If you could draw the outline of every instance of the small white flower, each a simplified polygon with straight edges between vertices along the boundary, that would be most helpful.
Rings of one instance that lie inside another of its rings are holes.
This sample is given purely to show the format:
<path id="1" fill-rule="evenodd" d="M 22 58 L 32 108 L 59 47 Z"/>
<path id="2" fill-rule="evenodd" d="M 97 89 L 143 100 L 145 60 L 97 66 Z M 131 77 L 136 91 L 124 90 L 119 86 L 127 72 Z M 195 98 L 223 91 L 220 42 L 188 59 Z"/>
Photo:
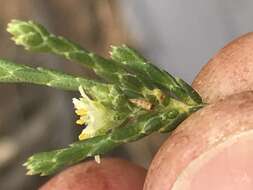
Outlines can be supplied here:
<path id="1" fill-rule="evenodd" d="M 79 117 L 79 119 L 75 123 L 82 126 L 86 126 L 83 130 L 81 134 L 79 135 L 79 139 L 82 140 L 93 137 L 108 130 L 113 127 L 115 127 L 115 122 L 113 119 L 113 111 L 109 110 L 103 105 L 99 102 L 90 99 L 85 93 L 82 87 L 79 87 L 79 90 L 82 97 L 78 99 L 77 98 L 73 98 L 73 103 L 75 108 L 75 112 Z"/>

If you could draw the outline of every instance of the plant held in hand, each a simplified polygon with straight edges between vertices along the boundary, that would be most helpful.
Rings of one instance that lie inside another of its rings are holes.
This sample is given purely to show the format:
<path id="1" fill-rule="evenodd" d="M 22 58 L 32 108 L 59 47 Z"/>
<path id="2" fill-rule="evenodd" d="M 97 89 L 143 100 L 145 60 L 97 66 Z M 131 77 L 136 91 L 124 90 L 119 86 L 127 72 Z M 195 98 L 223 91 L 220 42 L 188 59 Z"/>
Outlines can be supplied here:
<path id="1" fill-rule="evenodd" d="M 125 45 L 112 47 L 111 55 L 111 59 L 106 59 L 93 53 L 87 51 L 76 44 L 62 37 L 55 36 L 47 31 L 44 27 L 37 23 L 14 20 L 8 25 L 7 31 L 13 35 L 12 38 L 17 45 L 21 45 L 27 50 L 37 52 L 43 52 L 55 54 L 94 70 L 97 76 L 101 78 L 100 82 L 51 70 L 40 68 L 33 68 L 20 64 L 16 64 L 6 60 L 0 60 L 0 82 L 17 83 L 29 83 L 48 86 L 65 90 L 80 91 L 81 97 L 72 99 L 79 119 L 75 123 L 84 127 L 78 141 L 65 148 L 49 152 L 38 153 L 30 157 L 24 165 L 27 167 L 29 175 L 39 174 L 42 175 L 47 175 L 51 174 L 62 167 L 76 163 L 88 157 L 103 154 L 122 144 L 140 139 L 156 131 L 163 132 L 170 132 L 189 115 L 199 109 L 204 105 L 199 95 L 186 83 L 182 79 L 173 77 L 165 71 L 158 68 L 145 59 L 134 50 Z"/>

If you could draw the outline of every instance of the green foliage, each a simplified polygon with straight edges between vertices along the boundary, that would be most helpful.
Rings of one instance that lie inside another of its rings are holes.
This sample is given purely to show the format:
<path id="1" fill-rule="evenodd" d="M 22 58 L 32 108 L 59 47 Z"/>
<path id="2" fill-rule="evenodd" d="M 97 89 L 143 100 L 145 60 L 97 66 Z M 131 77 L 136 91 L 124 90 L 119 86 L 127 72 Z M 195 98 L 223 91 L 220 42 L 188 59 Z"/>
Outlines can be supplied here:
<path id="1" fill-rule="evenodd" d="M 197 105 L 202 103 L 202 100 L 200 96 L 186 83 L 181 79 L 177 78 L 175 78 L 165 71 L 160 69 L 157 67 L 153 65 L 143 57 L 135 50 L 126 46 L 127 45 L 124 45 L 120 46 L 112 46 L 111 57 L 115 60 L 123 64 L 127 67 L 144 75 L 147 76 L 148 80 L 153 83 L 171 92 L 181 100 L 187 104 L 192 105 Z"/>
<path id="2" fill-rule="evenodd" d="M 96 125 L 103 125 L 103 132 L 95 133 L 90 138 L 73 143 L 69 147 L 49 152 L 39 153 L 31 156 L 25 164 L 30 175 L 38 174 L 43 175 L 48 175 L 53 173 L 62 167 L 76 163 L 88 157 L 103 154 L 122 144 L 138 140 L 156 131 L 163 132 L 168 132 L 173 130 L 181 122 L 193 112 L 201 108 L 203 105 L 201 98 L 191 87 L 181 79 L 172 76 L 164 70 L 160 69 L 153 65 L 134 50 L 126 46 L 112 47 L 111 59 L 106 59 L 93 53 L 89 52 L 78 45 L 62 37 L 56 36 L 48 32 L 44 27 L 37 23 L 14 20 L 8 26 L 7 31 L 13 35 L 13 39 L 17 45 L 23 46 L 26 50 L 38 52 L 52 53 L 93 69 L 95 72 L 105 82 L 99 82 L 51 70 L 40 68 L 34 68 L 4 60 L 0 60 L 0 82 L 15 83 L 29 83 L 67 90 L 78 90 L 80 85 L 84 91 L 80 100 L 82 105 L 85 95 L 87 95 L 86 101 L 90 101 L 96 112 L 94 115 L 95 120 L 105 113 L 108 113 L 107 117 L 103 117 L 103 123 L 97 121 Z"/>
<path id="3" fill-rule="evenodd" d="M 157 131 L 163 127 L 169 129 L 174 128 L 184 119 L 190 114 L 190 107 L 187 107 L 183 104 L 175 100 L 174 100 L 166 107 L 159 107 L 156 111 L 152 112 L 144 112 L 140 114 L 130 122 L 123 127 L 116 128 L 112 131 L 110 133 L 74 143 L 70 147 L 54 151 L 48 152 L 39 153 L 31 156 L 25 164 L 29 170 L 28 174 L 32 175 L 37 174 L 43 175 L 47 175 L 51 174 L 60 168 L 64 166 L 70 165 L 79 162 L 85 158 L 105 153 L 122 144 L 130 142 L 135 141 L 148 135 L 155 131 Z"/>

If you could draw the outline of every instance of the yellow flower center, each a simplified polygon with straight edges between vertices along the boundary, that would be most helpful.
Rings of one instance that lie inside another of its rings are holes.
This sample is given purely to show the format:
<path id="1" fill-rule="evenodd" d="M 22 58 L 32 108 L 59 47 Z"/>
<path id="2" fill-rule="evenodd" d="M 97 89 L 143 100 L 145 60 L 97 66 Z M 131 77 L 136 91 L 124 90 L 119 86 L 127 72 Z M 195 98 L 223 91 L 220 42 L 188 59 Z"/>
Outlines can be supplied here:
<path id="1" fill-rule="evenodd" d="M 88 112 L 85 107 L 85 106 L 81 100 L 79 99 L 74 98 L 73 101 L 75 108 L 76 109 L 75 112 L 79 117 L 80 115 L 79 119 L 75 122 L 77 123 L 75 124 L 82 125 L 86 124 L 86 122 L 88 118 L 87 112 Z"/>
<path id="2" fill-rule="evenodd" d="M 76 121 L 76 124 L 80 125 L 84 125 L 86 123 L 87 119 L 87 110 L 83 108 L 79 109 L 77 109 L 76 108 L 75 113 L 79 116 L 81 117 Z"/>

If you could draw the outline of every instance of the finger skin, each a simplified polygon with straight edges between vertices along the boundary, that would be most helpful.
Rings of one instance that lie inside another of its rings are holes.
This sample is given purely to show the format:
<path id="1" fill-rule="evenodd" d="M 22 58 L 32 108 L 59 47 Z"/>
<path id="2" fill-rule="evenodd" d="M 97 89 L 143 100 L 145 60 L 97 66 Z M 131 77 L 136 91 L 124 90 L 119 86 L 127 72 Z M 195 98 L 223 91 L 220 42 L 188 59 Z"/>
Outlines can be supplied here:
<path id="1" fill-rule="evenodd" d="M 245 92 L 243 93 L 237 94 L 230 96 L 225 99 L 208 106 L 196 112 L 186 119 L 170 136 L 161 147 L 152 162 L 149 168 L 144 187 L 144 190 L 169 190 L 174 188 L 174 184 L 179 180 L 179 177 L 193 161 L 198 161 L 194 170 L 204 162 L 203 155 L 210 152 L 212 150 L 216 150 L 221 145 L 229 145 L 232 138 L 239 137 L 244 138 L 243 133 L 249 134 L 249 132 L 253 132 L 253 92 Z M 244 159 L 249 159 L 252 157 L 248 157 Z M 211 152 L 213 156 L 215 152 Z M 218 168 L 218 163 L 217 161 L 216 165 Z M 210 175 L 208 179 L 211 180 Z M 222 152 L 217 154 L 223 154 Z M 248 167 L 252 167 L 247 165 L 246 165 Z"/>
<path id="2" fill-rule="evenodd" d="M 239 37 L 227 44 L 224 48 L 220 49 L 214 57 L 210 59 L 208 63 L 204 65 L 204 66 L 195 78 L 192 84 L 193 88 L 200 94 L 204 102 L 208 103 L 212 103 L 224 98 L 230 95 L 241 92 L 253 90 L 253 32 L 251 32 Z"/>
<path id="3" fill-rule="evenodd" d="M 130 162 L 122 159 L 114 158 L 104 158 L 106 159 L 101 159 L 101 163 L 99 164 L 94 161 L 95 160 L 85 162 L 68 168 L 56 176 L 51 179 L 45 184 L 38 190 L 92 190 L 90 189 L 99 190 L 142 190 L 144 181 L 146 175 L 146 171 L 145 169 Z"/>

